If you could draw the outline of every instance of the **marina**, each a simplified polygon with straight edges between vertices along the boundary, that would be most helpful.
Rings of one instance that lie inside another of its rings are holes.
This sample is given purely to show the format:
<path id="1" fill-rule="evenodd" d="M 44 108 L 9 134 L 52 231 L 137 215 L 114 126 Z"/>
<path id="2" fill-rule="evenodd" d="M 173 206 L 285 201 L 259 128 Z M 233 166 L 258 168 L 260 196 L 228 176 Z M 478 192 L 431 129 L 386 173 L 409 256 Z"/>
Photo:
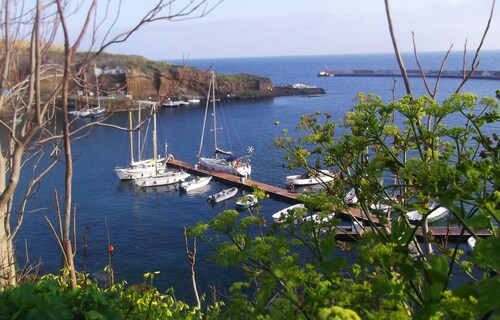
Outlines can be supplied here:
<path id="1" fill-rule="evenodd" d="M 230 186 L 234 186 L 240 189 L 251 192 L 255 186 L 264 191 L 273 199 L 294 205 L 301 204 L 297 199 L 300 194 L 291 192 L 288 190 L 253 180 L 218 171 L 204 169 L 192 164 L 176 159 L 168 161 L 168 166 L 184 170 L 192 175 L 203 176 L 210 175 L 215 180 Z M 442 240 L 444 239 L 454 242 L 458 241 L 462 242 L 466 242 L 471 233 L 464 231 L 458 227 L 450 226 L 448 227 L 429 227 L 429 231 L 433 236 Z M 380 220 L 375 214 L 368 217 L 360 209 L 353 207 L 349 207 L 349 213 L 342 213 L 338 216 L 346 220 L 352 219 L 351 215 L 365 224 L 365 230 L 369 230 L 369 220 L 376 224 L 380 225 Z M 337 235 L 342 239 L 347 240 L 359 235 L 355 228 L 347 227 L 341 227 Z M 475 230 L 476 234 L 481 237 L 486 237 L 492 234 L 485 230 Z M 416 231 L 417 236 L 422 237 L 422 229 L 418 228 Z"/>

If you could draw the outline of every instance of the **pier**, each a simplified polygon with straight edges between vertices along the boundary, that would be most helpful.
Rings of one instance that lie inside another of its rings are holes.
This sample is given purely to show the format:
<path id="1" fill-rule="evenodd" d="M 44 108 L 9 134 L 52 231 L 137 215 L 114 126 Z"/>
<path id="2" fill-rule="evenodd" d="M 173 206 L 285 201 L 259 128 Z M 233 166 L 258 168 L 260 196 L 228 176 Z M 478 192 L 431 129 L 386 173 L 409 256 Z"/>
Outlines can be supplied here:
<path id="1" fill-rule="evenodd" d="M 246 191 L 253 191 L 254 184 L 260 189 L 264 191 L 273 199 L 290 204 L 301 203 L 297 199 L 300 194 L 294 193 L 288 190 L 249 179 L 218 171 L 204 169 L 192 164 L 177 159 L 173 159 L 168 162 L 168 166 L 179 168 L 191 174 L 201 176 L 211 175 L 213 179 L 227 185 L 234 186 Z M 461 227 L 451 226 L 449 227 L 429 227 L 429 232 L 432 237 L 453 242 L 460 241 L 466 241 L 470 235 L 466 230 L 461 237 L 462 231 Z M 343 212 L 340 216 L 343 218 L 351 219 L 351 215 L 362 222 L 366 226 L 368 223 L 368 218 L 364 212 L 359 209 L 354 207 L 349 207 L 349 214 Z M 341 239 L 347 240 L 359 234 L 351 227 L 344 227 L 339 228 L 337 235 Z M 486 237 L 492 234 L 487 230 L 475 230 L 476 234 L 481 237 Z M 369 219 L 376 224 L 381 224 L 376 215 L 370 215 Z M 422 228 L 417 228 L 416 233 L 417 237 L 422 238 Z M 367 231 L 370 228 L 366 227 Z"/>

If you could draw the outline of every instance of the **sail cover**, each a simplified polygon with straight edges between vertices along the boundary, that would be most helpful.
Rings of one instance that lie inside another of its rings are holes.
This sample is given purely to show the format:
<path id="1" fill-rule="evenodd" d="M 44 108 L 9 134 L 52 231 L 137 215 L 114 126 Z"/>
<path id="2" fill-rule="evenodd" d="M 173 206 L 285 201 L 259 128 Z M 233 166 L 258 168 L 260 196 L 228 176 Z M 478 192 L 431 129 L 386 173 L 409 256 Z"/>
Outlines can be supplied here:
<path id="1" fill-rule="evenodd" d="M 228 155 L 232 155 L 232 152 L 231 151 L 227 151 L 217 148 L 215 150 L 215 154 L 221 154 Z"/>

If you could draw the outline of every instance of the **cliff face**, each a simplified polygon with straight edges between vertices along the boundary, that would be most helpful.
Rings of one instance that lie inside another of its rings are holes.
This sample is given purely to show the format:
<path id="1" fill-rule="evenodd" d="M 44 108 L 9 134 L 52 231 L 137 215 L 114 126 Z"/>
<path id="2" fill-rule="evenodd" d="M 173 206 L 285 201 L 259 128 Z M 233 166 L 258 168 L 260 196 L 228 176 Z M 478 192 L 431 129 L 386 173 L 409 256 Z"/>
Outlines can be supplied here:
<path id="1" fill-rule="evenodd" d="M 171 69 L 146 73 L 139 69 L 129 70 L 125 75 L 123 84 L 134 97 L 142 99 L 150 97 L 155 98 L 169 98 L 173 100 L 202 99 L 207 96 L 208 89 L 211 76 L 209 72 L 201 71 L 189 68 L 178 68 L 172 67 Z M 254 96 L 267 96 L 274 83 L 269 79 L 251 75 L 242 74 L 238 75 L 218 75 L 217 88 L 219 95 L 228 96 L 234 98 L 246 98 Z"/>
<path id="2" fill-rule="evenodd" d="M 94 65 L 100 70 L 97 74 L 101 96 L 107 95 L 121 97 L 129 94 L 135 99 L 151 99 L 155 101 L 198 99 L 206 98 L 209 86 L 211 75 L 210 71 L 204 71 L 172 64 L 167 62 L 154 62 L 138 56 L 116 55 L 101 53 L 94 63 L 88 64 L 85 73 L 80 80 L 72 82 L 71 93 L 95 91 L 96 87 Z M 324 94 L 324 90 L 320 88 L 304 86 L 283 86 L 275 87 L 270 79 L 248 74 L 217 74 L 217 84 L 216 91 L 219 96 L 231 99 L 239 99 L 258 98 L 289 95 L 301 95 Z M 49 65 L 62 65 L 64 57 L 60 54 L 55 53 L 47 55 L 45 61 Z M 42 84 L 42 88 L 48 91 L 56 85 L 52 80 L 58 77 L 47 77 Z M 75 69 L 86 56 L 75 56 Z M 81 87 L 85 82 L 88 88 Z M 30 71 L 26 68 L 23 72 Z M 54 72 L 60 72 L 53 68 Z"/>

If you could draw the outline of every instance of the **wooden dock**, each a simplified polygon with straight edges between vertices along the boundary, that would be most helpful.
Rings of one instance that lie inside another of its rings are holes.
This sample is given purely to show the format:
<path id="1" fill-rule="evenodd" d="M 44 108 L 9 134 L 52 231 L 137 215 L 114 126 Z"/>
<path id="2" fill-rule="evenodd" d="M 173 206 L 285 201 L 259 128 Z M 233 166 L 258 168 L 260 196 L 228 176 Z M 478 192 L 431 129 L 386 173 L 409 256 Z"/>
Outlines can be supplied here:
<path id="1" fill-rule="evenodd" d="M 231 186 L 234 186 L 246 191 L 253 191 L 254 184 L 260 189 L 264 191 L 273 199 L 291 204 L 301 203 L 297 198 L 300 194 L 294 193 L 288 190 L 249 179 L 247 179 L 226 173 L 212 170 L 208 170 L 180 160 L 175 159 L 168 162 L 169 166 L 182 169 L 191 174 L 202 176 L 211 175 L 215 180 Z M 445 239 L 451 242 L 460 241 L 466 241 L 470 235 L 466 230 L 461 238 L 461 228 L 457 227 L 429 227 L 429 231 L 432 236 L 441 240 Z M 350 219 L 350 214 L 357 219 L 363 221 L 366 226 L 369 219 L 362 210 L 354 207 L 349 207 L 349 214 L 343 213 L 340 217 Z M 349 238 L 357 235 L 356 231 L 349 227 L 343 229 L 338 234 L 340 238 Z M 476 234 L 481 237 L 486 237 L 492 234 L 487 230 L 475 230 Z M 370 215 L 370 219 L 376 224 L 381 224 L 376 215 Z M 418 238 L 422 238 L 422 229 L 418 228 L 416 232 Z"/>
<path id="2" fill-rule="evenodd" d="M 175 159 L 170 161 L 167 165 L 180 168 L 191 174 L 198 175 L 211 175 L 215 181 L 216 180 L 231 186 L 235 186 L 243 190 L 249 191 L 253 191 L 253 185 L 257 185 L 259 189 L 264 191 L 269 194 L 270 198 L 292 204 L 300 203 L 296 199 L 300 194 L 289 192 L 291 191 L 249 179 L 247 179 L 230 174 L 222 172 L 200 168 L 192 164 L 179 160 Z"/>

